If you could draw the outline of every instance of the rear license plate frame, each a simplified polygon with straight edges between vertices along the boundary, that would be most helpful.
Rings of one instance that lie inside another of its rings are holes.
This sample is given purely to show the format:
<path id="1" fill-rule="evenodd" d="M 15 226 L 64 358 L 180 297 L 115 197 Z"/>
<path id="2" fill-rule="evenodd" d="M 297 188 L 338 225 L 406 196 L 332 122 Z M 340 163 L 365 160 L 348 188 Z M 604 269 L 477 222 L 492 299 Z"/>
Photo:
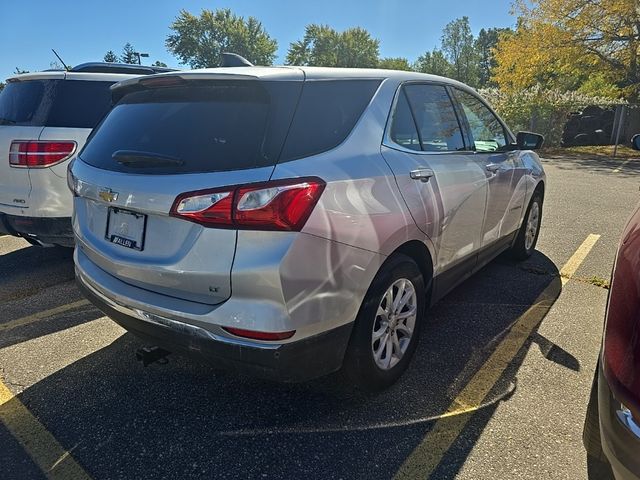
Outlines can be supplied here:
<path id="1" fill-rule="evenodd" d="M 116 207 L 109 207 L 107 213 L 107 217 L 105 235 L 105 239 L 110 243 L 138 251 L 143 251 L 145 243 L 147 224 L 147 215 Z M 142 222 L 141 231 L 139 235 L 132 235 L 121 232 L 112 232 L 111 224 L 113 219 L 116 215 L 121 216 L 124 220 L 127 216 L 134 217 L 137 229 Z"/>

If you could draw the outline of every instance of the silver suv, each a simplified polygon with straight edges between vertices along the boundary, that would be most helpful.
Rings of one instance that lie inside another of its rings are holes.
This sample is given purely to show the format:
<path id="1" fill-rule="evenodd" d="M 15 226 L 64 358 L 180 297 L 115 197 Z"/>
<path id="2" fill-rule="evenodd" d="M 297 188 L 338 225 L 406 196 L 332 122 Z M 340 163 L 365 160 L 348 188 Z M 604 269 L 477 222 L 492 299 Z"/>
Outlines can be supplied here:
<path id="1" fill-rule="evenodd" d="M 110 86 L 117 82 L 140 75 L 147 75 L 171 69 L 144 66 L 97 62 L 80 64 L 69 71 L 50 71 L 22 74 L 9 78 L 0 96 L 0 233 L 22 237 L 33 245 L 50 245 L 73 246 L 73 233 L 71 225 L 72 198 L 66 186 L 66 172 L 69 163 L 83 146 L 91 131 L 111 107 Z"/>
<path id="2" fill-rule="evenodd" d="M 427 307 L 503 251 L 510 250 L 519 259 L 528 257 L 535 247 L 541 219 L 545 177 L 538 156 L 531 151 L 543 143 L 539 135 L 523 132 L 516 137 L 475 92 L 459 82 L 424 74 L 378 70 L 281 67 L 235 67 L 165 74 L 123 81 L 112 89 L 116 103 L 70 168 L 68 182 L 75 195 L 76 273 L 84 293 L 104 312 L 128 330 L 164 349 L 203 356 L 222 366 L 284 381 L 302 381 L 343 368 L 356 383 L 368 389 L 382 389 L 395 382 L 407 367 L 414 352 Z"/>

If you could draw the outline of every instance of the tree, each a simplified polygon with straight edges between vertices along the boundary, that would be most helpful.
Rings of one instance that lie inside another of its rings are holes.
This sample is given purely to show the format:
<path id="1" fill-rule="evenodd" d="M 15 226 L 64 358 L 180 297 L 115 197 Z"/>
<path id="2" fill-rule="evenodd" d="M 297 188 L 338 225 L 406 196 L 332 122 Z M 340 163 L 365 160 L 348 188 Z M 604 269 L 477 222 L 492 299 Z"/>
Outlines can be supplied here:
<path id="1" fill-rule="evenodd" d="M 366 30 L 359 27 L 352 28 L 339 32 L 326 25 L 311 24 L 306 26 L 303 39 L 290 44 L 285 63 L 292 65 L 302 65 L 336 67 L 374 68 L 378 65 L 379 49 L 379 41 L 373 38 Z"/>
<path id="2" fill-rule="evenodd" d="M 2 82 L 0 82 L 0 91 L 1 93 L 4 88 L 5 84 Z"/>
<path id="3" fill-rule="evenodd" d="M 120 62 L 127 64 L 138 64 L 139 60 L 138 55 L 135 48 L 128 42 L 124 45 L 122 54 L 120 57 Z"/>
<path id="4" fill-rule="evenodd" d="M 377 68 L 384 69 L 398 70 L 402 70 L 407 71 L 412 70 L 411 66 L 406 58 L 400 57 L 393 58 L 386 58 L 380 59 Z"/>
<path id="5" fill-rule="evenodd" d="M 152 66 L 157 67 L 167 67 L 167 64 L 163 62 L 159 61 L 156 60 L 152 65 Z"/>
<path id="6" fill-rule="evenodd" d="M 170 27 L 173 33 L 168 36 L 165 43 L 169 51 L 179 58 L 181 64 L 187 64 L 194 68 L 202 68 L 219 66 L 222 52 L 228 52 L 239 54 L 251 62 L 258 65 L 271 65 L 275 59 L 278 42 L 270 37 L 260 22 L 255 17 L 249 17 L 245 19 L 232 13 L 231 9 L 219 9 L 215 11 L 203 9 L 200 16 L 195 16 L 182 9 Z"/>
<path id="7" fill-rule="evenodd" d="M 54 70 L 66 70 L 63 65 L 62 65 L 57 61 L 51 61 L 49 65 L 49 69 Z"/>
<path id="8" fill-rule="evenodd" d="M 104 56 L 104 62 L 113 63 L 118 62 L 118 58 L 116 54 L 111 50 L 109 50 Z"/>
<path id="9" fill-rule="evenodd" d="M 28 73 L 30 72 L 27 70 L 23 70 L 18 67 L 16 67 L 15 72 L 15 74 L 19 74 L 17 75 Z"/>
<path id="10" fill-rule="evenodd" d="M 476 85 L 478 80 L 478 58 L 474 46 L 474 37 L 471 31 L 468 17 L 464 16 L 451 22 L 445 26 L 442 36 L 442 50 L 453 68 L 453 74 L 454 78 L 462 82 L 472 85 Z"/>
<path id="11" fill-rule="evenodd" d="M 451 77 L 453 74 L 453 68 L 441 50 L 434 49 L 432 52 L 426 52 L 422 55 L 418 57 L 417 61 L 413 65 L 413 70 L 423 73 L 425 73 L 447 77 Z"/>
<path id="12" fill-rule="evenodd" d="M 518 0 L 515 6 L 515 12 L 519 17 L 515 35 L 501 36 L 496 51 L 497 67 L 494 74 L 495 81 L 502 89 L 520 89 L 539 84 L 547 88 L 576 89 L 589 80 L 593 72 L 601 74 L 608 91 L 613 86 L 621 89 L 629 100 L 638 100 L 640 96 L 640 11 L 636 0 L 609 0 L 605 1 L 583 0 Z"/>
<path id="13" fill-rule="evenodd" d="M 493 75 L 493 71 L 497 65 L 494 55 L 494 51 L 499 41 L 500 35 L 509 35 L 513 31 L 508 28 L 490 28 L 486 30 L 483 27 L 480 31 L 474 45 L 478 59 L 478 85 L 481 87 L 493 86 L 491 79 Z"/>

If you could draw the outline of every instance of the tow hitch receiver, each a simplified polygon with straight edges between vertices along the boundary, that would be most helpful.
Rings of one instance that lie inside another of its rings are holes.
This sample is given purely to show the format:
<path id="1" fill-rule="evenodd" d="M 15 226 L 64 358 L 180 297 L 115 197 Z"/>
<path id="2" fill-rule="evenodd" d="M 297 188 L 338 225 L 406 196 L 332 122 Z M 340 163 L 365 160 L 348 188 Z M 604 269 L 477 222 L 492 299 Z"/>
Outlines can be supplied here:
<path id="1" fill-rule="evenodd" d="M 136 360 L 141 361 L 144 367 L 146 367 L 151 364 L 157 362 L 161 364 L 165 364 L 168 363 L 167 357 L 171 352 L 163 349 L 159 347 L 145 347 L 141 348 L 136 351 Z"/>

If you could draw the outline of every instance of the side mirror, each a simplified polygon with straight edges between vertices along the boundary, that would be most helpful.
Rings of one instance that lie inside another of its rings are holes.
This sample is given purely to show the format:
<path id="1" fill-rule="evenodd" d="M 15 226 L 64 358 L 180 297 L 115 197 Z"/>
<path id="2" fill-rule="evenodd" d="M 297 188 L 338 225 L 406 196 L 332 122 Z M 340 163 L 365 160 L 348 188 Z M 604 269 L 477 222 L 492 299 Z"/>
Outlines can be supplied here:
<path id="1" fill-rule="evenodd" d="M 517 133 L 516 137 L 517 141 L 517 146 L 519 150 L 535 150 L 539 149 L 543 146 L 544 142 L 544 136 L 530 132 L 522 131 Z"/>
<path id="2" fill-rule="evenodd" d="M 640 150 L 640 134 L 635 134 L 637 135 L 634 135 L 631 141 L 632 147 L 635 150 Z"/>

